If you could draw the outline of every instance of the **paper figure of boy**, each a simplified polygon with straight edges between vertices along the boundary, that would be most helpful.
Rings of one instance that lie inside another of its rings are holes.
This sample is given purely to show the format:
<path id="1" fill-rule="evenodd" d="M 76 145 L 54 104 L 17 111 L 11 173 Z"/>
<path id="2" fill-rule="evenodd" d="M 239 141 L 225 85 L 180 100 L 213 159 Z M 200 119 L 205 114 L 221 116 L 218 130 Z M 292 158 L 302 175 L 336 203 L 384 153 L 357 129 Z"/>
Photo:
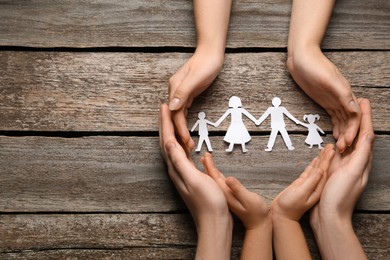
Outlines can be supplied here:
<path id="1" fill-rule="evenodd" d="M 199 126 L 199 132 L 198 130 L 199 138 L 197 147 L 195 151 L 198 152 L 200 151 L 202 146 L 203 142 L 205 142 L 207 147 L 208 151 L 211 152 L 213 151 L 209 138 L 208 128 L 207 125 L 211 125 L 215 127 L 216 125 L 212 122 L 206 119 L 206 114 L 203 112 L 199 112 L 198 115 L 198 119 L 192 128 L 191 131 L 192 132 L 197 128 L 195 127 Z"/>
<path id="2" fill-rule="evenodd" d="M 229 143 L 229 148 L 225 150 L 228 152 L 232 152 L 234 144 L 241 144 L 242 152 L 245 153 L 248 151 L 244 145 L 251 140 L 250 135 L 243 122 L 242 115 L 244 115 L 248 118 L 255 123 L 256 119 L 246 110 L 242 106 L 240 98 L 236 96 L 232 96 L 229 100 L 229 108 L 215 124 L 217 128 L 227 116 L 231 114 L 231 123 L 223 140 Z"/>
<path id="3" fill-rule="evenodd" d="M 308 135 L 306 139 L 305 138 L 305 143 L 309 145 L 308 149 L 313 147 L 313 145 L 318 145 L 318 149 L 322 149 L 321 143 L 323 143 L 323 140 L 318 131 L 322 133 L 322 134 L 326 134 L 325 133 L 318 125 L 314 123 L 315 121 L 320 119 L 320 117 L 318 114 L 314 115 L 310 114 L 308 115 L 304 115 L 303 119 L 309 123 L 310 124 L 300 123 L 300 124 L 308 129 Z"/>
<path id="4" fill-rule="evenodd" d="M 284 120 L 284 114 L 286 116 L 297 124 L 302 123 L 288 112 L 286 108 L 281 106 L 281 100 L 279 97 L 274 97 L 272 102 L 273 107 L 269 107 L 256 123 L 256 125 L 260 125 L 269 115 L 271 118 L 271 125 L 272 131 L 265 151 L 269 152 L 272 151 L 277 135 L 280 132 L 281 135 L 288 149 L 288 150 L 292 150 L 296 149 L 292 145 L 292 143 L 289 137 Z"/>

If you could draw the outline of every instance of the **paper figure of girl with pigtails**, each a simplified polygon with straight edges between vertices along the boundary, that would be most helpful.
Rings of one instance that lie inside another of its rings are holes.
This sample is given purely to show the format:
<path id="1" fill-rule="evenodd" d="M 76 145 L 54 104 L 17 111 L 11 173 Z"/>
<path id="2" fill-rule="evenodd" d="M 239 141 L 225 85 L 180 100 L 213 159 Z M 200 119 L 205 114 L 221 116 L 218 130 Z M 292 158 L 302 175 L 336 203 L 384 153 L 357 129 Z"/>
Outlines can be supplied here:
<path id="1" fill-rule="evenodd" d="M 228 109 L 215 124 L 215 127 L 217 127 L 225 120 L 228 115 L 231 115 L 231 123 L 223 140 L 229 143 L 229 148 L 225 150 L 228 152 L 232 152 L 234 144 L 241 144 L 242 152 L 245 153 L 248 151 L 244 145 L 251 140 L 250 135 L 243 122 L 242 115 L 244 115 L 248 118 L 255 123 L 256 122 L 256 118 L 250 114 L 247 110 L 242 107 L 241 99 L 236 96 L 232 96 L 229 100 L 229 107 Z"/>
<path id="2" fill-rule="evenodd" d="M 316 124 L 314 122 L 319 120 L 320 116 L 318 114 L 312 115 L 314 114 L 310 114 L 308 115 L 304 115 L 303 119 L 309 124 L 301 123 L 300 124 L 308 129 L 308 135 L 306 139 L 305 138 L 305 143 L 309 145 L 308 149 L 313 147 L 313 145 L 318 145 L 318 149 L 322 149 L 321 143 L 323 143 L 323 140 L 318 131 L 322 133 L 322 135 L 326 133 Z"/>

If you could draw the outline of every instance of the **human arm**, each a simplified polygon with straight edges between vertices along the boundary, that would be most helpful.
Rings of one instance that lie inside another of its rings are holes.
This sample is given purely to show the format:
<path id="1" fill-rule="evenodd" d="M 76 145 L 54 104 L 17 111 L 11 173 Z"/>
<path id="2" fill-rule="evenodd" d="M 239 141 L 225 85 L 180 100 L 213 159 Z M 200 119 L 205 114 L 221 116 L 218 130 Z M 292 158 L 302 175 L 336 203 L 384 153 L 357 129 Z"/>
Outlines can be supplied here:
<path id="1" fill-rule="evenodd" d="M 347 147 L 351 145 L 358 131 L 361 113 L 351 87 L 348 81 L 334 64 L 322 53 L 321 44 L 331 17 L 335 0 L 292 0 L 292 7 L 288 43 L 288 52 L 287 67 L 295 81 L 306 94 L 326 110 L 326 112 L 330 115 L 333 126 L 333 134 L 337 141 L 336 145 L 339 151 L 343 152 Z"/>
<path id="2" fill-rule="evenodd" d="M 371 167 L 373 143 L 375 136 L 373 130 L 371 115 L 371 109 L 369 101 L 365 99 L 358 100 L 362 115 L 359 132 L 357 138 L 352 145 L 342 154 L 336 153 L 329 170 L 329 177 L 321 196 L 320 202 L 312 209 L 310 222 L 323 259 L 367 259 L 360 243 L 354 232 L 352 225 L 352 218 L 353 210 L 357 201 L 363 192 L 367 184 Z"/>
<path id="3" fill-rule="evenodd" d="M 162 105 L 160 109 L 160 122 L 159 127 L 160 141 L 160 147 L 168 167 L 168 173 L 171 179 L 187 206 L 193 218 L 197 228 L 198 240 L 196 254 L 196 259 L 230 259 L 232 232 L 232 218 L 229 212 L 227 203 L 223 193 L 213 179 L 207 175 L 199 171 L 191 160 L 187 156 L 186 152 L 176 139 L 171 114 L 167 105 Z"/>
<path id="4" fill-rule="evenodd" d="M 266 203 L 264 199 L 255 193 L 247 190 L 236 178 L 230 177 L 226 178 L 215 166 L 211 156 L 212 155 L 207 153 L 204 157 L 203 162 L 207 174 L 213 178 L 222 190 L 226 198 L 231 211 L 240 218 L 244 225 L 246 230 L 241 255 L 241 260 L 268 259 L 272 259 L 272 224 L 269 206 Z"/>
<path id="5" fill-rule="evenodd" d="M 209 87 L 221 70 L 224 62 L 224 54 L 230 14 L 231 4 L 231 0 L 194 0 L 193 3 L 195 23 L 195 27 L 197 36 L 197 45 L 194 55 L 169 79 L 169 107 L 171 111 L 175 111 L 173 115 L 174 124 L 179 137 L 188 150 L 192 150 L 195 145 L 188 132 L 186 123 L 187 109 L 191 106 L 193 99 Z"/>
<path id="6" fill-rule="evenodd" d="M 275 254 L 277 259 L 311 259 L 310 253 L 307 246 L 304 235 L 299 222 L 302 215 L 316 203 L 319 199 L 326 180 L 327 172 L 334 154 L 333 145 L 329 144 L 321 152 L 319 156 L 314 159 L 300 176 L 289 186 L 280 193 L 274 200 L 271 205 L 271 212 L 273 228 L 273 241 Z"/>

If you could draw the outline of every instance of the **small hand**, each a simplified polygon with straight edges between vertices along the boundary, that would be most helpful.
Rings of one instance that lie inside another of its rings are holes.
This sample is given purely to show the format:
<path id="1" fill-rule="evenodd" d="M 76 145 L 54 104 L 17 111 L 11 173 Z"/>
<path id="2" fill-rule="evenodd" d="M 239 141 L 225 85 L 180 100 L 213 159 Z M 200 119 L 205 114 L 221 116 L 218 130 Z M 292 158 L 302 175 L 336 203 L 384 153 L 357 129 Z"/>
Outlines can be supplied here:
<path id="1" fill-rule="evenodd" d="M 206 48 L 198 48 L 194 54 L 169 80 L 169 108 L 172 112 L 173 120 L 178 136 L 182 140 L 180 140 L 185 146 L 187 150 L 192 150 L 194 147 L 194 142 L 191 138 L 187 128 L 186 116 L 188 108 L 192 105 L 193 99 L 207 89 L 217 76 L 222 68 L 223 62 L 223 56 L 218 52 L 210 50 Z"/>
<path id="2" fill-rule="evenodd" d="M 272 215 L 295 221 L 299 221 L 303 214 L 315 204 L 319 200 L 321 193 L 326 181 L 326 176 L 331 162 L 334 155 L 333 145 L 329 144 L 321 152 L 319 156 L 312 160 L 312 161 L 302 174 L 289 186 L 280 193 L 274 200 L 271 205 L 271 209 Z"/>
<path id="3" fill-rule="evenodd" d="M 247 230 L 253 229 L 257 228 L 269 219 L 269 207 L 263 198 L 253 192 L 248 191 L 236 178 L 232 177 L 225 178 L 225 176 L 216 168 L 213 160 L 211 154 L 206 153 L 203 159 L 203 163 L 207 174 L 219 185 L 225 196 L 231 211 L 240 218 Z"/>
<path id="4" fill-rule="evenodd" d="M 230 209 L 233 213 L 237 215 L 243 223 L 246 229 L 240 259 L 244 260 L 263 259 L 272 259 L 272 222 L 270 214 L 270 210 L 264 199 L 260 196 L 253 192 L 248 191 L 236 178 L 232 177 L 225 178 L 225 177 L 215 166 L 210 154 L 206 154 L 204 157 L 203 162 L 207 174 L 215 180 L 225 195 Z"/>

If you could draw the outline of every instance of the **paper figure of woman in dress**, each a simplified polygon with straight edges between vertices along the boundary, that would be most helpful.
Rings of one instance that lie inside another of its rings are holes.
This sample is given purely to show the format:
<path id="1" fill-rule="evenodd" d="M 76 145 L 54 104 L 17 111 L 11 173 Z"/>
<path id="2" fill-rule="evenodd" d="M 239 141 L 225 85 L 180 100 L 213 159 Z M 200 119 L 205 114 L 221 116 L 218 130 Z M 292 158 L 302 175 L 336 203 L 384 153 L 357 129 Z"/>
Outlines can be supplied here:
<path id="1" fill-rule="evenodd" d="M 286 116 L 297 124 L 302 123 L 288 112 L 286 108 L 281 106 L 281 100 L 279 97 L 275 97 L 272 101 L 273 107 L 269 107 L 256 123 L 256 125 L 260 125 L 269 115 L 271 118 L 271 125 L 272 131 L 265 151 L 269 152 L 272 151 L 278 132 L 280 132 L 285 143 L 288 149 L 288 150 L 292 150 L 296 149 L 292 145 L 292 143 L 289 137 L 284 120 L 284 114 Z"/>
<path id="2" fill-rule="evenodd" d="M 322 134 L 326 134 L 325 133 L 318 125 L 314 123 L 315 121 L 320 119 L 320 117 L 318 114 L 314 115 L 310 114 L 311 115 L 304 115 L 303 119 L 310 124 L 300 123 L 300 124 L 307 128 L 308 128 L 308 135 L 306 139 L 305 138 L 305 143 L 309 145 L 308 149 L 313 147 L 313 145 L 318 145 L 318 149 L 322 149 L 321 143 L 323 143 L 323 140 L 318 131 L 322 133 Z"/>
<path id="3" fill-rule="evenodd" d="M 198 119 L 192 128 L 191 131 L 192 132 L 197 128 L 195 127 L 199 126 L 199 132 L 198 130 L 199 138 L 197 147 L 195 151 L 198 152 L 200 151 L 202 146 L 203 142 L 205 142 L 207 147 L 208 151 L 211 152 L 213 151 L 209 138 L 208 128 L 207 125 L 211 125 L 215 127 L 216 125 L 212 122 L 206 119 L 206 114 L 203 112 L 199 112 L 198 115 Z"/>
<path id="4" fill-rule="evenodd" d="M 227 116 L 231 114 L 231 123 L 223 140 L 230 144 L 228 149 L 225 150 L 228 152 L 232 152 L 234 144 L 241 144 L 242 152 L 245 153 L 248 151 L 244 145 L 251 140 L 249 133 L 245 126 L 243 122 L 242 115 L 244 115 L 248 118 L 255 123 L 256 119 L 246 110 L 242 108 L 242 104 L 240 98 L 236 96 L 232 96 L 229 100 L 229 108 L 215 124 L 217 128 Z"/>

